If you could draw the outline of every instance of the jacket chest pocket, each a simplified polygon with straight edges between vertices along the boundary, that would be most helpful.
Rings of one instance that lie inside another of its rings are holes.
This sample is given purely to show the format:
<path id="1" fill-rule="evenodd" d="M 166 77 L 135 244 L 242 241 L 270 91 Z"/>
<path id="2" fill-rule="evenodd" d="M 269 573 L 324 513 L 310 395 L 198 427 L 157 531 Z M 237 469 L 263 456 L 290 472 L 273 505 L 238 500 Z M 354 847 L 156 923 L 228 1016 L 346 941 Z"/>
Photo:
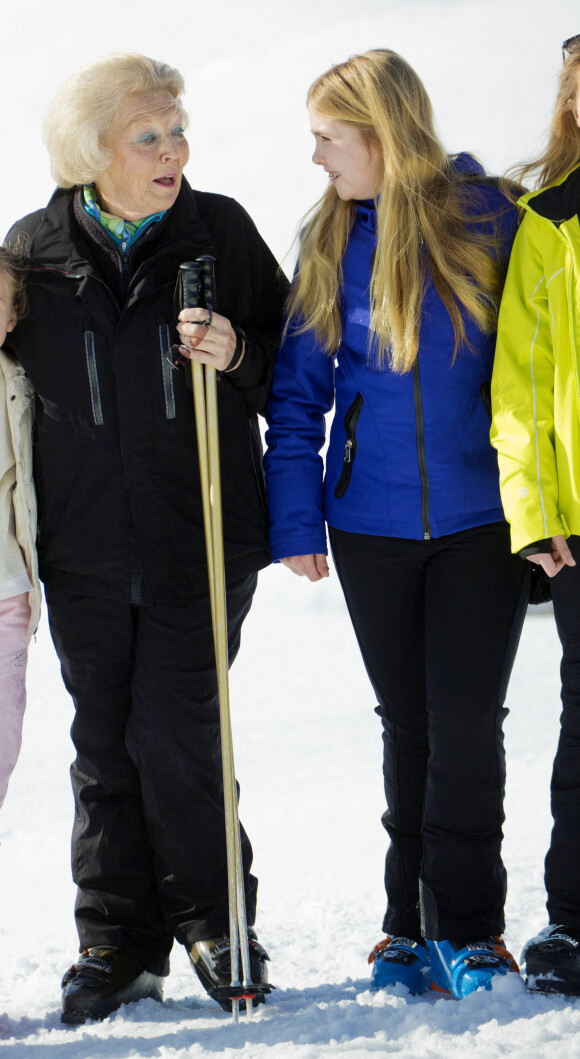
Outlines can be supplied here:
<path id="1" fill-rule="evenodd" d="M 335 498 L 339 499 L 343 498 L 349 486 L 352 474 L 353 465 L 357 449 L 357 439 L 356 435 L 357 427 L 364 400 L 361 394 L 357 393 L 354 400 L 348 409 L 344 418 L 344 426 L 346 437 L 344 452 L 343 468 L 335 487 L 334 492 Z"/>
<path id="2" fill-rule="evenodd" d="M 89 386 L 93 419 L 95 426 L 104 426 L 104 421 L 100 387 L 95 345 L 95 337 L 93 331 L 84 331 L 85 355 Z"/>

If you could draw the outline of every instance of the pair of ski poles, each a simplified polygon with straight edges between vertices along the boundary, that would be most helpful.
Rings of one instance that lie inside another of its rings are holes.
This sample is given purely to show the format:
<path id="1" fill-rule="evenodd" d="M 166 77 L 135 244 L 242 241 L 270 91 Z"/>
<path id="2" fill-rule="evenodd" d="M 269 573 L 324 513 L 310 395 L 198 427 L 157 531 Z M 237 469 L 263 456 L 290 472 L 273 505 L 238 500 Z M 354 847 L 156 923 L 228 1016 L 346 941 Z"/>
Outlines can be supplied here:
<path id="1" fill-rule="evenodd" d="M 264 990 L 252 984 L 249 953 L 247 920 L 229 699 L 229 679 L 227 619 L 217 399 L 217 373 L 214 367 L 191 360 L 191 366 L 209 586 L 218 689 L 226 839 L 231 974 L 231 986 L 213 989 L 212 994 L 217 1001 L 231 999 L 233 1020 L 238 1023 L 240 1000 L 245 999 L 248 1018 L 253 1015 L 253 998 Z M 210 321 L 215 307 L 214 257 L 204 255 L 180 266 L 180 296 L 181 308 L 205 307 Z M 240 954 L 242 979 L 240 983 Z"/>

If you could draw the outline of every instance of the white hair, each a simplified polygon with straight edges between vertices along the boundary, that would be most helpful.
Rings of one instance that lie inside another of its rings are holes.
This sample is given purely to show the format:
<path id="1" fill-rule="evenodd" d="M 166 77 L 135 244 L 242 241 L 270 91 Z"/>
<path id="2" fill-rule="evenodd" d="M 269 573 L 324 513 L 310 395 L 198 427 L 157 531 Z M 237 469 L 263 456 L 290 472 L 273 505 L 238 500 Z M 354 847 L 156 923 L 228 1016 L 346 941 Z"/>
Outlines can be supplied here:
<path id="1" fill-rule="evenodd" d="M 181 109 L 181 95 L 184 90 L 184 79 L 177 69 L 139 54 L 115 53 L 100 58 L 76 71 L 63 85 L 51 103 L 44 122 L 44 139 L 49 153 L 52 175 L 59 186 L 63 188 L 92 183 L 111 165 L 112 153 L 104 144 L 115 115 L 125 97 L 143 92 L 169 92 Z"/>

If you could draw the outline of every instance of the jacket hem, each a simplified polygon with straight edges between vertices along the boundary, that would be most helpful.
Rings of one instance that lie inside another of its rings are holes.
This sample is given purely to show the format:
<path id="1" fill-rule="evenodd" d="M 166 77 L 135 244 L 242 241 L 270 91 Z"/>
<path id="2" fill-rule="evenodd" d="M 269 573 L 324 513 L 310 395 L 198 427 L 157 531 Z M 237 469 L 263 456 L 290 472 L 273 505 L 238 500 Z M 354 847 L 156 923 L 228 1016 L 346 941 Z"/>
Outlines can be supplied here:
<path id="1" fill-rule="evenodd" d="M 40 576 L 46 588 L 50 590 L 64 592 L 79 596 L 109 599 L 115 602 L 146 606 L 163 605 L 170 603 L 186 603 L 196 596 L 207 593 L 207 566 L 198 564 L 180 578 L 173 579 L 161 588 L 144 589 L 138 602 L 131 593 L 131 578 L 101 578 L 48 566 L 41 565 Z M 257 573 L 272 563 L 271 553 L 264 548 L 235 557 L 226 563 L 226 584 Z"/>
<path id="2" fill-rule="evenodd" d="M 335 518 L 332 513 L 328 518 L 328 525 L 343 531 L 370 535 L 422 540 L 424 535 L 420 520 L 409 521 L 377 519 Z M 467 513 L 460 517 L 456 516 L 445 520 L 431 517 L 430 538 L 437 538 L 480 526 L 498 522 L 506 522 L 502 507 Z"/>

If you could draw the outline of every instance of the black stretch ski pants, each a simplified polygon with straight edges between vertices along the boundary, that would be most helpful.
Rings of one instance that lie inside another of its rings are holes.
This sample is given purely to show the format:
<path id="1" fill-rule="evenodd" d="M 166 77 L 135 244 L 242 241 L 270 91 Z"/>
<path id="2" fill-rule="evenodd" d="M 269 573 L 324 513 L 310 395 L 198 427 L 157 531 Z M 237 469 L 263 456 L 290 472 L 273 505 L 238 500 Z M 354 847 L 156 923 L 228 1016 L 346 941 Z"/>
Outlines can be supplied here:
<path id="1" fill-rule="evenodd" d="M 136 955 L 152 973 L 167 975 L 173 938 L 185 944 L 229 932 L 224 811 L 216 673 L 208 591 L 184 605 L 138 606 L 46 589 L 51 631 L 67 688 L 75 703 L 75 716 L 71 732 L 77 755 L 70 771 L 76 807 L 71 849 L 73 877 L 78 887 L 75 914 L 81 949 L 97 945 L 113 945 Z M 231 664 L 239 648 L 242 623 L 250 608 L 258 578 L 255 574 L 227 585 L 229 652 Z M 252 850 L 242 830 L 242 846 L 249 924 L 254 923 L 257 881 L 250 873 Z"/>
<path id="2" fill-rule="evenodd" d="M 504 700 L 528 602 L 530 572 L 519 557 L 510 555 L 509 526 L 498 523 L 426 541 L 408 540 L 330 531 L 333 555 L 368 674 L 374 690 L 383 727 L 383 772 L 387 809 L 382 818 L 390 839 L 386 855 L 385 882 L 388 902 L 383 928 L 388 934 L 439 939 L 480 938 L 503 932 L 506 875 L 501 856 L 505 767 L 502 726 L 505 715 Z"/>
<path id="3" fill-rule="evenodd" d="M 554 820 L 550 846 L 545 862 L 545 878 L 549 918 L 551 923 L 580 928 L 580 635 L 580 536 L 571 536 L 567 541 L 577 565 L 573 567 L 566 566 L 550 581 L 556 624 L 562 647 L 561 678 L 562 711 L 560 732 L 551 781 L 551 807 Z"/>

